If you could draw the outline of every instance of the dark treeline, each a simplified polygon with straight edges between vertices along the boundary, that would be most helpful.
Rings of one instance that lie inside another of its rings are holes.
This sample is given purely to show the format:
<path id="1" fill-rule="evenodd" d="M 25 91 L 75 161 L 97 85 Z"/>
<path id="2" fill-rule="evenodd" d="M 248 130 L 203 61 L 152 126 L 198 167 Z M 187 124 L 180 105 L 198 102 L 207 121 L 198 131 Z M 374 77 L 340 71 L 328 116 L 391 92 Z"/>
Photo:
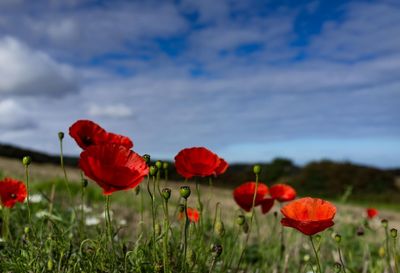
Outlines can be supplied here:
<path id="1" fill-rule="evenodd" d="M 287 183 L 293 186 L 302 195 L 310 194 L 327 197 L 339 197 L 348 191 L 354 196 L 366 196 L 380 194 L 398 198 L 400 194 L 400 169 L 388 170 L 383 170 L 372 167 L 362 166 L 348 162 L 336 162 L 328 160 L 324 160 L 312 162 L 302 167 L 295 165 L 291 160 L 282 158 L 276 158 L 270 162 L 264 163 L 259 163 L 262 167 L 262 171 L 260 175 L 260 180 L 268 185 L 276 183 Z M 231 164 L 226 173 L 217 178 L 213 178 L 213 183 L 215 186 L 232 188 L 246 181 L 254 181 L 253 164 Z M 13 146 L 0 144 L 0 156 L 20 159 L 26 155 L 30 155 L 35 163 L 46 163 L 59 164 L 60 160 L 59 155 L 50 155 L 35 151 L 23 149 Z M 173 162 L 169 162 L 168 175 L 170 180 L 183 181 L 173 166 Z M 65 165 L 76 167 L 78 164 L 78 157 L 64 157 Z M 201 183 L 208 183 L 208 179 L 200 179 Z"/>

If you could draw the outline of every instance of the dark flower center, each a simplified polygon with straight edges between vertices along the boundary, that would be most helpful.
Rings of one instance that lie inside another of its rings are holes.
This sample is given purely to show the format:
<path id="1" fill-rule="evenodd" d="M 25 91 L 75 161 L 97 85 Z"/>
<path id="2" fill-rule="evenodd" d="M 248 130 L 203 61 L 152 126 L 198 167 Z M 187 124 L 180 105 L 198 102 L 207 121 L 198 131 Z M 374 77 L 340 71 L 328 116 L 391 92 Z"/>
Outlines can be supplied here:
<path id="1" fill-rule="evenodd" d="M 17 196 L 15 195 L 17 194 L 11 193 L 10 196 L 12 199 L 16 199 Z"/>
<path id="2" fill-rule="evenodd" d="M 88 136 L 84 136 L 82 139 L 82 142 L 87 146 L 89 146 L 93 144 L 93 142 L 92 138 Z"/>

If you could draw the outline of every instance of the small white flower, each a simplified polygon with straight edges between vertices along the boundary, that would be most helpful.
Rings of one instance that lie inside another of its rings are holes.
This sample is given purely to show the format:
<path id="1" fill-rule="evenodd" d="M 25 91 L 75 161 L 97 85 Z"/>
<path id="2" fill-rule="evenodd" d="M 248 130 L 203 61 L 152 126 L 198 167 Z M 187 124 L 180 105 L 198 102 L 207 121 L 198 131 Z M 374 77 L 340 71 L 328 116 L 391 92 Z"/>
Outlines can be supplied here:
<path id="1" fill-rule="evenodd" d="M 100 223 L 100 219 L 97 217 L 92 216 L 90 217 L 86 217 L 85 221 L 85 225 L 90 226 L 98 225 Z"/>
<path id="2" fill-rule="evenodd" d="M 125 219 L 121 219 L 119 222 L 119 225 L 123 226 L 127 225 L 127 221 Z"/>
<path id="3" fill-rule="evenodd" d="M 43 210 L 36 212 L 35 216 L 40 219 L 46 217 L 51 218 L 53 220 L 62 221 L 62 218 L 59 217 L 53 214 L 51 214 L 47 211 Z"/>
<path id="4" fill-rule="evenodd" d="M 84 204 L 83 205 L 83 210 L 85 213 L 89 213 L 92 212 L 93 209 L 92 208 L 87 206 Z M 80 210 L 82 210 L 82 205 L 79 205 L 78 208 Z"/>
<path id="5" fill-rule="evenodd" d="M 43 201 L 43 198 L 41 194 L 33 194 L 29 196 L 29 201 L 32 203 L 39 203 Z"/>

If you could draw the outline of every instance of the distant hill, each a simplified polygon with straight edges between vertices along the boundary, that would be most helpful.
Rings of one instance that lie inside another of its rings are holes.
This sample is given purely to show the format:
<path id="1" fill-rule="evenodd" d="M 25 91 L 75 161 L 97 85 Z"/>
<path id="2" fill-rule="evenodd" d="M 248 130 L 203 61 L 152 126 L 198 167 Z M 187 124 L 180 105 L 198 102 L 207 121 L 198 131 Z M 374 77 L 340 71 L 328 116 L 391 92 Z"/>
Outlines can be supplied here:
<path id="1" fill-rule="evenodd" d="M 0 144 L 0 156 L 10 158 L 21 159 L 25 156 L 30 156 L 34 162 L 41 163 L 45 163 L 60 164 L 60 155 L 51 155 L 41 152 L 33 150 L 27 149 L 22 148 L 11 145 L 5 144 Z M 78 158 L 76 157 L 64 156 L 64 163 L 66 166 L 70 166 L 74 167 L 78 166 Z"/>
<path id="2" fill-rule="evenodd" d="M 353 196 L 372 196 L 379 195 L 383 198 L 390 198 L 394 200 L 400 197 L 400 169 L 384 170 L 373 167 L 360 165 L 348 162 L 337 162 L 329 160 L 324 160 L 311 162 L 304 166 L 297 166 L 290 159 L 280 158 L 276 158 L 270 162 L 263 163 L 259 163 L 262 167 L 262 171 L 259 180 L 269 185 L 279 182 L 287 183 L 293 185 L 299 193 L 303 195 L 310 194 L 317 196 L 334 197 L 339 197 L 347 192 Z M 219 177 L 214 179 L 214 185 L 224 187 L 232 188 L 246 181 L 254 181 L 253 164 L 231 164 L 226 173 Z M 51 163 L 59 166 L 60 159 L 58 155 L 51 155 L 33 150 L 23 149 L 15 146 L 0 144 L 0 156 L 11 158 L 20 159 L 27 155 L 31 156 L 33 161 L 39 163 Z M 170 162 L 169 177 L 172 180 L 183 181 L 173 166 L 173 162 Z M 66 166 L 76 167 L 78 164 L 78 157 L 65 157 L 64 160 Z"/>

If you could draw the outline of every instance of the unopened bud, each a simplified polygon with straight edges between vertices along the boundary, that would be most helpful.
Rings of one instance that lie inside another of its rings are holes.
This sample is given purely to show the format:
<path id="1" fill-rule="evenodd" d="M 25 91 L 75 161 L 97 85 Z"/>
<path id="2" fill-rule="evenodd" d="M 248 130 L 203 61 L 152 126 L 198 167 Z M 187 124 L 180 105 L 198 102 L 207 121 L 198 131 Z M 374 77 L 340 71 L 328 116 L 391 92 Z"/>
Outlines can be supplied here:
<path id="1" fill-rule="evenodd" d="M 30 229 L 27 225 L 24 229 L 24 233 L 27 234 L 30 232 Z"/>
<path id="2" fill-rule="evenodd" d="M 217 221 L 215 224 L 214 230 L 217 235 L 221 237 L 224 235 L 225 231 L 224 225 L 222 221 Z"/>
<path id="3" fill-rule="evenodd" d="M 165 201 L 168 201 L 170 199 L 171 193 L 171 189 L 167 188 L 163 188 L 165 189 L 162 189 L 162 195 Z"/>
<path id="4" fill-rule="evenodd" d="M 64 133 L 60 131 L 59 133 L 58 131 L 58 136 L 59 140 L 62 140 L 64 137 Z"/>
<path id="5" fill-rule="evenodd" d="M 261 170 L 261 166 L 259 165 L 255 165 L 254 164 L 253 169 L 254 174 L 260 174 Z"/>
<path id="6" fill-rule="evenodd" d="M 222 254 L 223 250 L 223 249 L 222 245 L 218 244 L 214 245 L 213 245 L 211 249 L 213 257 L 216 258 L 217 258 Z"/>
<path id="7" fill-rule="evenodd" d="M 337 234 L 336 234 L 334 238 L 336 242 L 336 243 L 340 244 L 341 240 L 341 235 Z"/>
<path id="8" fill-rule="evenodd" d="M 359 236 L 363 236 L 365 232 L 364 233 L 364 228 L 360 226 L 357 228 L 356 234 Z"/>
<path id="9" fill-rule="evenodd" d="M 150 163 L 151 158 L 150 155 L 146 154 L 145 153 L 142 157 L 147 164 L 148 166 Z"/>
<path id="10" fill-rule="evenodd" d="M 30 156 L 24 156 L 22 160 L 23 165 L 25 166 L 29 166 L 31 164 L 32 160 Z"/>
<path id="11" fill-rule="evenodd" d="M 181 197 L 182 197 L 186 199 L 190 196 L 191 192 L 190 187 L 188 186 L 181 186 L 180 188 L 180 192 L 179 190 Z"/>
<path id="12" fill-rule="evenodd" d="M 310 255 L 306 254 L 303 256 L 303 260 L 304 262 L 308 262 L 310 259 Z"/>
<path id="13" fill-rule="evenodd" d="M 52 271 L 53 267 L 53 262 L 51 258 L 50 258 L 47 263 L 47 267 L 48 271 Z"/>
<path id="14" fill-rule="evenodd" d="M 149 170 L 149 174 L 152 176 L 155 176 L 157 171 L 157 170 L 156 166 L 150 166 Z"/>
<path id="15" fill-rule="evenodd" d="M 236 223 L 240 226 L 242 226 L 246 221 L 245 216 L 243 215 L 238 215 L 236 219 Z"/>
<path id="16" fill-rule="evenodd" d="M 163 165 L 162 166 L 164 170 L 168 169 L 169 163 L 167 162 L 163 162 Z"/>
<path id="17" fill-rule="evenodd" d="M 388 226 L 388 220 L 387 219 L 383 219 L 382 218 L 381 223 L 384 228 L 387 228 Z"/>
<path id="18" fill-rule="evenodd" d="M 159 171 L 162 167 L 162 162 L 160 161 L 156 161 L 155 165 Z"/>
<path id="19" fill-rule="evenodd" d="M 390 230 L 390 234 L 392 238 L 396 239 L 398 234 L 398 230 L 394 228 L 393 228 Z"/>

